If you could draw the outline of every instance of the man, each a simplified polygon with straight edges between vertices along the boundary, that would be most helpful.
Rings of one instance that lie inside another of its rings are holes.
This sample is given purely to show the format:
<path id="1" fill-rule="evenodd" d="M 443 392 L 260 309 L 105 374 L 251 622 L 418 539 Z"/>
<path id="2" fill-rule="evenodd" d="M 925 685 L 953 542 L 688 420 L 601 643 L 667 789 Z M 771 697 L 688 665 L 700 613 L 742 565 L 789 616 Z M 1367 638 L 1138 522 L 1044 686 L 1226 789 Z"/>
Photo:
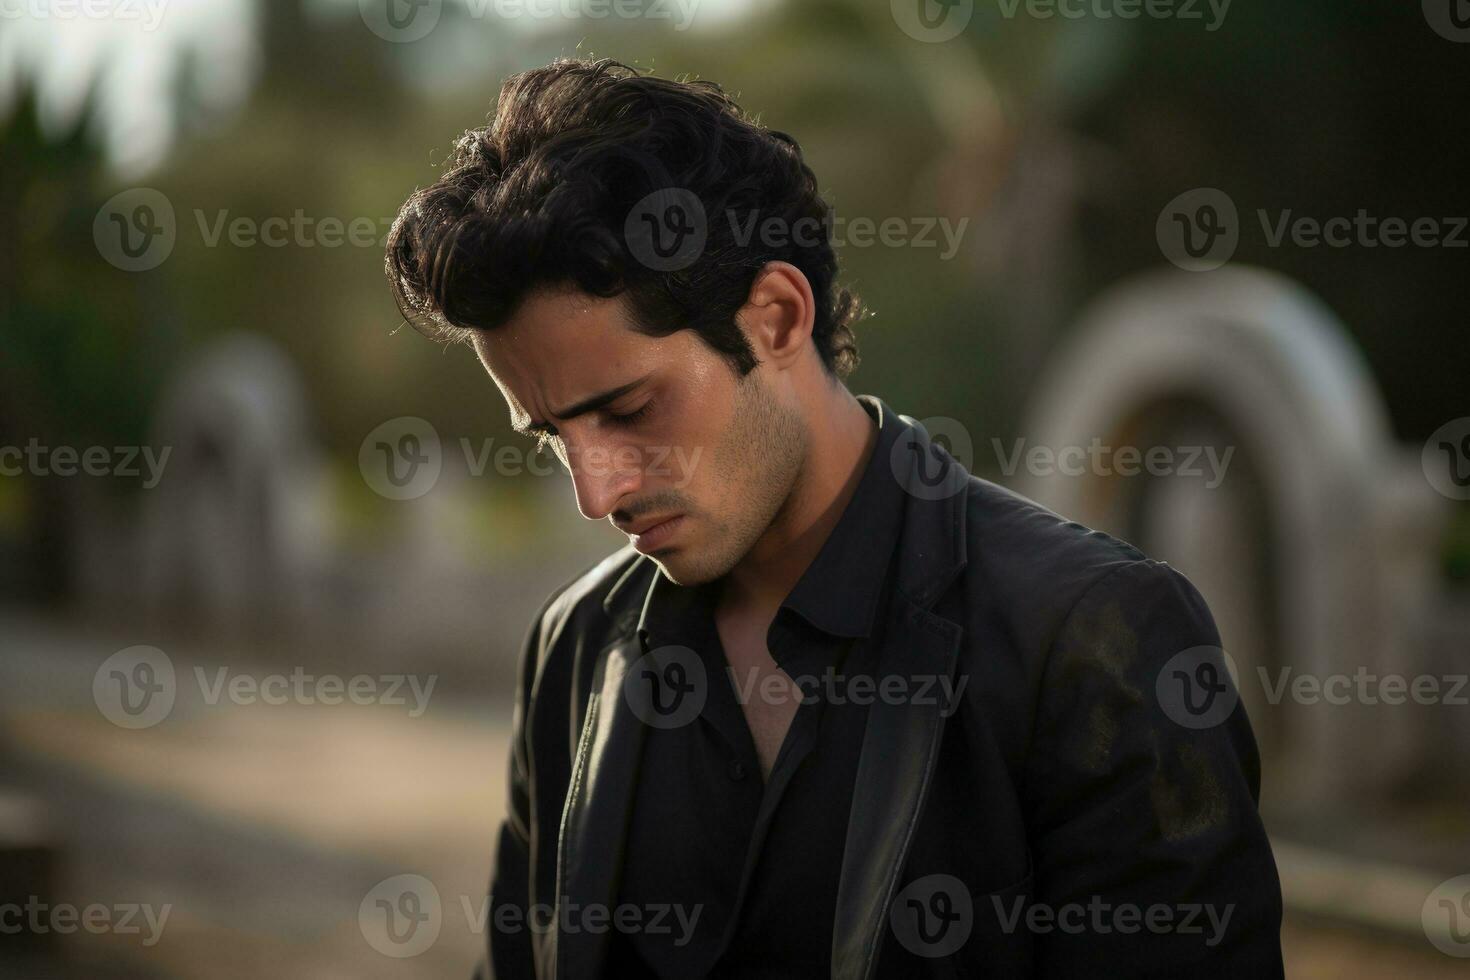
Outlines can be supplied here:
<path id="1" fill-rule="evenodd" d="M 487 926 L 489 962 L 501 980 L 524 977 L 1281 976 L 1279 882 L 1257 809 L 1259 759 L 1246 716 L 1232 701 L 1214 624 L 1199 594 L 1171 568 L 967 473 L 916 424 L 873 396 L 854 397 L 842 381 L 855 362 L 856 298 L 840 287 L 816 181 L 791 137 L 759 127 L 712 83 L 660 81 L 613 62 L 562 61 L 509 79 L 490 126 L 464 134 L 439 180 L 408 199 L 389 237 L 387 269 L 400 309 L 425 332 L 469 342 L 505 399 L 515 426 L 551 447 L 569 470 L 583 517 L 613 522 L 631 544 L 557 591 L 535 617 L 523 652 L 511 750 L 509 812 L 500 829 Z M 1198 697 L 1233 708 L 1200 722 L 1172 704 L 1166 666 Z"/>

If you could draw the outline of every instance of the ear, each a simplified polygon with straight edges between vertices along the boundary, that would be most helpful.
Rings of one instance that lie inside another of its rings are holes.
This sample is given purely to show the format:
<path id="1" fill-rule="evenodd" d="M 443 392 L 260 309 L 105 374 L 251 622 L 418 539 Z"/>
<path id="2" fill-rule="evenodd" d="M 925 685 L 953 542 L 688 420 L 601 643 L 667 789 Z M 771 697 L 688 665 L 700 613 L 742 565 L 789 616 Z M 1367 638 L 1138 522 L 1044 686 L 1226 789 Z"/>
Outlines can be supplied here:
<path id="1" fill-rule="evenodd" d="M 783 261 L 773 261 L 765 265 L 753 281 L 746 304 L 737 312 L 737 322 L 746 334 L 759 360 L 778 370 L 788 370 L 810 352 L 815 309 L 813 294 L 806 276 L 795 266 Z"/>

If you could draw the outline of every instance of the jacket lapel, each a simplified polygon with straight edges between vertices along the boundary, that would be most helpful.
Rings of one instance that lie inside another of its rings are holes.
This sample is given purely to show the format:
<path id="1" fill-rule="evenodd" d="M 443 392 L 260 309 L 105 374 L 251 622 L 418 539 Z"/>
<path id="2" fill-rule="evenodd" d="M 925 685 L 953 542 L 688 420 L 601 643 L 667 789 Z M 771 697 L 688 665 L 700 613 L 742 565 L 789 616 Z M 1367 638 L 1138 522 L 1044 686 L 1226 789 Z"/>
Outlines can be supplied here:
<path id="1" fill-rule="evenodd" d="M 869 980 L 875 972 L 892 896 L 902 873 L 935 766 L 946 714 L 943 699 L 937 696 L 922 701 L 874 699 L 870 707 L 854 788 L 834 921 L 833 980 Z M 939 691 L 939 678 L 953 679 L 963 630 L 960 625 L 929 610 L 965 565 L 965 478 L 952 483 L 957 492 L 942 497 L 934 492 L 934 468 L 959 465 L 932 444 L 922 428 L 901 416 L 907 427 L 900 437 L 912 451 L 913 467 L 898 477 L 910 491 L 900 543 L 899 569 L 883 646 L 878 656 L 879 690 L 886 675 L 923 680 Z M 913 683 L 906 690 L 923 689 Z"/>
<path id="2" fill-rule="evenodd" d="M 890 899 L 901 874 L 933 770 L 944 722 L 944 703 L 938 695 L 921 704 L 875 699 L 870 707 L 856 779 L 839 887 L 834 926 L 833 977 L 842 980 L 865 980 L 871 976 L 885 928 Z M 880 674 L 926 679 L 953 677 L 961 629 L 953 623 L 899 599 L 880 661 Z M 928 687 L 911 686 L 907 689 L 941 690 L 937 682 Z"/>
<path id="3" fill-rule="evenodd" d="M 645 729 L 623 694 L 623 683 L 632 665 L 643 652 L 635 635 L 626 635 L 606 650 L 596 666 L 562 819 L 558 848 L 556 909 L 559 916 L 574 914 L 593 906 L 610 910 L 614 902 Z M 580 978 L 599 976 L 606 951 L 607 932 L 577 928 L 563 932 L 559 920 L 553 930 L 550 956 L 554 964 L 553 977 Z"/>

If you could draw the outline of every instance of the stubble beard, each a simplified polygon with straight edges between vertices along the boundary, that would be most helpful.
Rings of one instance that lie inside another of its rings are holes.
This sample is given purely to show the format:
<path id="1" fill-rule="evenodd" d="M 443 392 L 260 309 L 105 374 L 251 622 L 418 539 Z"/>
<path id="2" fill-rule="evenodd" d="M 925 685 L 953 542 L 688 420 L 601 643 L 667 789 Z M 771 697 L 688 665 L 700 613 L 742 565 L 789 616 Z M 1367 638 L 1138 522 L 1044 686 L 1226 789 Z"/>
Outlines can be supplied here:
<path id="1" fill-rule="evenodd" d="M 707 584 L 729 573 L 765 533 L 795 491 L 807 452 L 807 427 L 802 414 L 779 403 L 754 372 L 737 381 L 735 408 L 730 422 L 711 455 L 713 484 L 723 489 L 718 504 L 701 514 L 707 522 L 708 541 L 701 550 L 688 554 L 674 554 L 669 561 L 657 561 L 666 576 L 681 587 Z"/>

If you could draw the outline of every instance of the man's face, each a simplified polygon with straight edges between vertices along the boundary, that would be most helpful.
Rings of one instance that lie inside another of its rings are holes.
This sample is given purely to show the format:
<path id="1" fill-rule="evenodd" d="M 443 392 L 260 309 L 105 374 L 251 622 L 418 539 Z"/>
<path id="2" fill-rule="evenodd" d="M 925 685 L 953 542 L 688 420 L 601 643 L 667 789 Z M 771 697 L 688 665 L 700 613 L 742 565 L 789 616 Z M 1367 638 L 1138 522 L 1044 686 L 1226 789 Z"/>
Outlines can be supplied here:
<path id="1" fill-rule="evenodd" d="M 571 474 L 579 510 L 588 520 L 607 518 L 679 585 L 695 585 L 722 577 L 751 549 L 791 494 L 806 451 L 806 427 L 800 412 L 770 384 L 763 364 L 741 379 L 726 359 L 706 346 L 692 330 L 681 330 L 660 339 L 630 329 L 622 299 L 603 299 L 574 291 L 532 293 L 508 324 L 476 336 L 475 351 L 503 394 L 517 429 L 551 427 L 550 443 Z"/>

